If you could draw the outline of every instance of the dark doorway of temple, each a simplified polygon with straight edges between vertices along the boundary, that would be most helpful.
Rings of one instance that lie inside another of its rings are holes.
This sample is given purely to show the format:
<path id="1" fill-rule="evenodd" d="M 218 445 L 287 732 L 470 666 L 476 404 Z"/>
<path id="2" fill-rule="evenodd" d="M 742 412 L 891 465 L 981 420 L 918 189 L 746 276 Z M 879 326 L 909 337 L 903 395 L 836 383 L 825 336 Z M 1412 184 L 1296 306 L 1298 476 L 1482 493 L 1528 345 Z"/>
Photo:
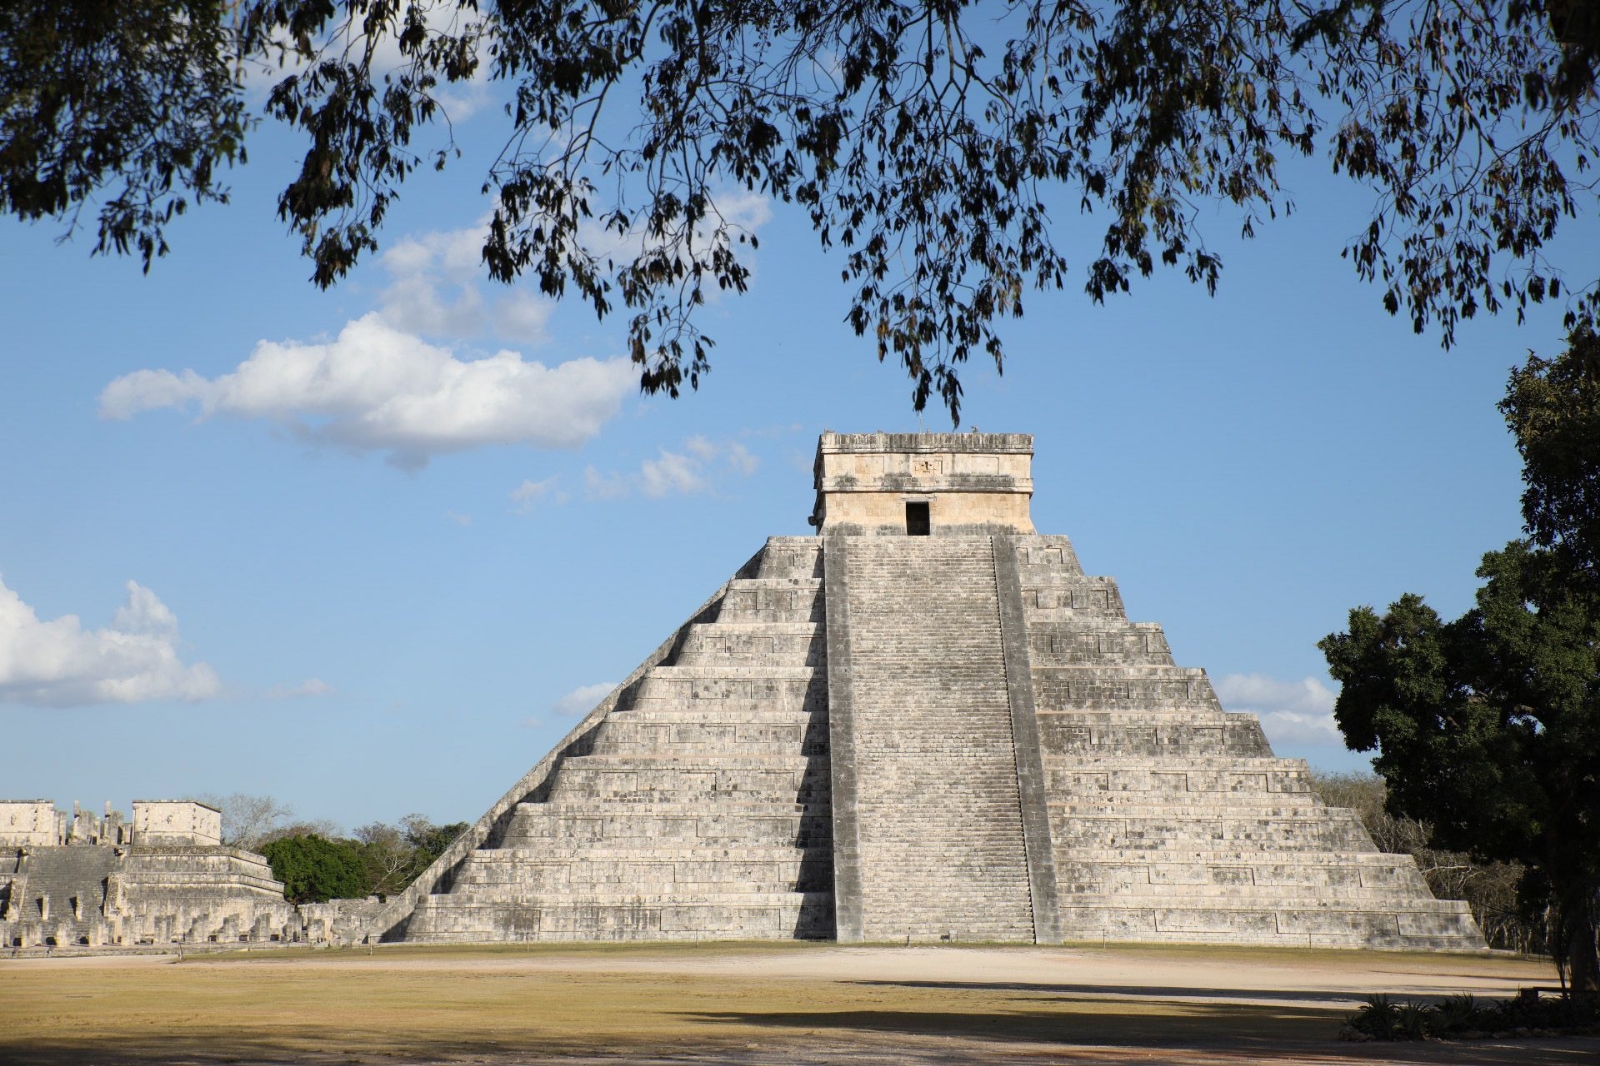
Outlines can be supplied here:
<path id="1" fill-rule="evenodd" d="M 926 536 L 930 534 L 930 515 L 928 502 L 906 502 L 906 520 L 907 534 L 913 536 Z"/>

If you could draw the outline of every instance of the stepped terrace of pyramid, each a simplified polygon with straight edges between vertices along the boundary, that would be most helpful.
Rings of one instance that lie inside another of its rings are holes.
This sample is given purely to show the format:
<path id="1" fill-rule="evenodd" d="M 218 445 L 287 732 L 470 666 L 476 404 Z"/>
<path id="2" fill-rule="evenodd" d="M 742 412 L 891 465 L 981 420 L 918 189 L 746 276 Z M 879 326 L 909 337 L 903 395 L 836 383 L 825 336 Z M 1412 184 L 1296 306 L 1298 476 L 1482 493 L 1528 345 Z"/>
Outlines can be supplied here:
<path id="1" fill-rule="evenodd" d="M 368 939 L 446 942 L 759 938 L 1047 943 L 1099 940 L 1482 950 L 1483 940 L 1463 903 L 1432 899 L 1410 857 L 1379 853 L 1352 811 L 1327 807 L 1312 793 L 1303 761 L 1275 758 L 1254 715 L 1223 712 L 1203 670 L 1176 666 L 1158 624 L 1128 621 L 1114 580 L 1085 574 L 1067 537 L 1036 534 L 1030 520 L 1032 437 L 1019 434 L 822 434 L 815 463 L 814 536 L 772 537 L 411 887 L 365 927 Z"/>

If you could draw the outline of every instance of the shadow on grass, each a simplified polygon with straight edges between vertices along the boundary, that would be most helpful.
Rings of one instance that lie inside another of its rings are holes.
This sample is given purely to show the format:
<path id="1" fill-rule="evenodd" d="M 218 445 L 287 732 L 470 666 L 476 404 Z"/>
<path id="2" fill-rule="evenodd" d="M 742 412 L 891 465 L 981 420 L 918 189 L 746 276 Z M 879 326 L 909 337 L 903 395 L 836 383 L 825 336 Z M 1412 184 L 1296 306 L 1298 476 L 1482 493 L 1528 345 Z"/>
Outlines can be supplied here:
<path id="1" fill-rule="evenodd" d="M 590 1030 L 496 1031 L 465 1011 L 458 1034 L 408 1032 L 403 1025 L 345 1027 L 293 1026 L 271 1033 L 210 1025 L 178 1034 L 131 1030 L 95 1038 L 75 1038 L 69 1031 L 24 1042 L 0 1037 L 0 1062 L 10 1066 L 395 1066 L 403 1064 L 590 1066 L 682 1066 L 687 1060 L 703 1066 L 771 1066 L 775 1063 L 804 1063 L 810 1066 L 1003 1066 L 1043 1061 L 1076 1065 L 1161 1062 L 1170 1066 L 1224 1066 L 1231 1062 L 1270 1064 L 1409 1063 L 1461 1066 L 1560 1066 L 1600 1060 L 1600 1040 L 1521 1040 L 1490 1046 L 1466 1044 L 1349 1044 L 1334 1039 L 1346 1011 L 1289 1004 L 1162 1003 L 1063 998 L 1051 1005 L 1018 995 L 1015 1009 L 992 1004 L 965 1010 L 847 1006 L 843 1009 L 671 1012 L 673 1023 L 653 1032 L 624 1035 L 605 1032 L 603 1018 Z"/>
<path id="2" fill-rule="evenodd" d="M 1497 1046 L 1444 1043 L 1352 1044 L 1335 1039 L 1347 1011 L 1333 1009 L 1211 1004 L 1172 1004 L 1175 1013 L 1104 1013 L 1086 1009 L 1076 1013 L 1021 1009 L 1003 1012 L 922 1012 L 890 1009 L 878 1010 L 704 1013 L 685 1016 L 701 1022 L 794 1031 L 831 1038 L 833 1044 L 847 1044 L 850 1033 L 860 1038 L 938 1038 L 968 1042 L 967 1048 L 987 1049 L 988 1054 L 940 1056 L 941 1042 L 930 1042 L 927 1054 L 917 1055 L 913 1045 L 903 1045 L 908 1063 L 980 1062 L 1001 1064 L 1018 1061 L 1019 1044 L 1043 1045 L 1064 1061 L 1193 1063 L 1202 1066 L 1241 1061 L 1280 1064 L 1393 1062 L 1450 1064 L 1460 1066 L 1565 1066 L 1596 1061 L 1600 1041 L 1503 1041 Z"/>
<path id="3" fill-rule="evenodd" d="M 1174 1004 L 1170 1013 L 1124 1012 L 1103 1013 L 1092 1008 L 1098 1004 L 1080 1003 L 1074 1011 L 1029 1009 L 1025 1000 L 1013 1011 L 924 1011 L 897 1009 L 822 1010 L 760 1013 L 728 1011 L 683 1015 L 701 1023 L 749 1025 L 764 1029 L 795 1029 L 963 1038 L 994 1042 L 1072 1045 L 1191 1048 L 1239 1047 L 1256 1044 L 1282 1046 L 1284 1042 L 1331 1044 L 1344 1017 L 1341 1011 L 1323 1009 Z"/>
<path id="4" fill-rule="evenodd" d="M 1010 991 L 1080 997 L 1115 997 L 1122 1000 L 1182 1000 L 1257 1001 L 1310 1004 L 1336 1003 L 1357 1006 L 1366 998 L 1349 990 L 1306 990 L 1211 988 L 1172 986 L 1116 985 L 1093 983 L 1064 984 L 1052 983 L 969 981 L 872 980 L 850 982 L 855 985 L 951 990 L 992 991 Z"/>

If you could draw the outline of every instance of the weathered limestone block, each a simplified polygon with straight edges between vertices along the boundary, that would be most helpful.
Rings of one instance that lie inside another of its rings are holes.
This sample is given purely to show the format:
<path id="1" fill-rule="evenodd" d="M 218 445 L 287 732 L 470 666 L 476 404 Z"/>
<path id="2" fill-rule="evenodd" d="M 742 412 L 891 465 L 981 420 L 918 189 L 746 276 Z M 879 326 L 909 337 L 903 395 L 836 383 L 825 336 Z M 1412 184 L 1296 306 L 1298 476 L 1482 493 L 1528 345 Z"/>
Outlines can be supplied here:
<path id="1" fill-rule="evenodd" d="M 219 810 L 206 804 L 188 800 L 172 801 L 134 800 L 133 805 L 133 843 L 141 845 L 192 845 L 213 846 L 221 844 L 221 814 Z"/>

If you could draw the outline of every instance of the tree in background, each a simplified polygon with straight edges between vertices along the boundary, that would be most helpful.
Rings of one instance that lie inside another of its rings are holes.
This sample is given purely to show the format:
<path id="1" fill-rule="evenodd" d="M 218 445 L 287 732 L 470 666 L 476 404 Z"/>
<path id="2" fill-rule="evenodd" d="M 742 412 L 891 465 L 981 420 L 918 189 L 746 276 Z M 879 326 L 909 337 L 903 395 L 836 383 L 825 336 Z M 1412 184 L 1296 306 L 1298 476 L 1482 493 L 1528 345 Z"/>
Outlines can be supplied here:
<path id="1" fill-rule="evenodd" d="M 409 814 L 396 825 L 376 823 L 358 828 L 353 836 L 359 844 L 366 874 L 366 894 L 374 894 L 386 897 L 405 888 L 432 864 L 470 824 L 465 822 L 437 826 L 421 814 Z"/>
<path id="2" fill-rule="evenodd" d="M 461 834 L 470 827 L 470 823 L 462 822 L 436 826 L 420 814 L 412 814 L 401 819 L 406 841 L 415 849 L 417 866 L 415 873 L 419 874 L 440 857 Z"/>
<path id="3" fill-rule="evenodd" d="M 1528 954 L 1550 954 L 1547 912 L 1524 914 L 1519 902 L 1517 888 L 1524 872 L 1520 863 L 1475 861 L 1470 853 L 1440 850 L 1432 846 L 1433 832 L 1430 823 L 1390 813 L 1386 805 L 1387 789 L 1384 779 L 1372 773 L 1330 773 L 1312 772 L 1313 789 L 1327 805 L 1354 809 L 1380 852 L 1411 855 L 1434 897 L 1466 901 L 1490 947 Z"/>
<path id="4" fill-rule="evenodd" d="M 273 797 L 234 793 L 228 795 L 204 794 L 193 798 L 215 808 L 221 813 L 222 843 L 250 850 L 258 850 L 293 814 L 293 808 Z"/>
<path id="5" fill-rule="evenodd" d="M 977 4 L 951 0 L 759 0 L 749 3 L 498 0 L 14 0 L 0 7 L 0 208 L 19 217 L 69 220 L 99 197 L 99 250 L 164 254 L 166 222 L 193 201 L 224 198 L 215 169 L 244 155 L 244 70 L 265 65 L 275 80 L 264 111 L 303 134 L 307 151 L 277 207 L 327 287 L 373 250 L 389 207 L 413 169 L 445 166 L 454 150 L 440 97 L 448 86 L 486 76 L 509 86 L 504 146 L 482 185 L 494 211 L 482 255 L 490 276 L 506 282 L 530 274 L 547 296 L 577 296 L 601 315 L 625 312 L 642 388 L 676 395 L 708 370 L 711 342 L 694 323 L 708 292 L 746 288 L 754 238 L 725 206 L 742 192 L 798 205 L 824 249 L 839 249 L 850 325 L 909 374 L 918 411 L 935 395 L 959 419 L 962 366 L 973 354 L 1004 366 L 998 323 L 1023 312 L 1025 290 L 1063 288 L 1071 268 L 1097 302 L 1167 265 L 1214 290 L 1223 264 L 1199 224 L 1224 204 L 1245 232 L 1295 205 L 1278 183 L 1280 157 L 1328 151 L 1334 168 L 1374 191 L 1374 213 L 1344 252 L 1389 310 L 1453 343 L 1457 321 L 1574 292 L 1545 252 L 1565 218 L 1594 214 L 1596 190 L 1586 171 L 1600 155 L 1600 0 L 1525 0 L 1440 5 L 1429 0 L 1118 0 Z M 1582 276 L 1569 320 L 1592 322 L 1600 302 L 1600 278 Z M 1081 211 L 1100 220 L 1081 229 L 1051 216 Z"/>
<path id="6" fill-rule="evenodd" d="M 1524 520 L 1531 538 L 1485 555 L 1477 574 L 1485 580 L 1472 610 L 1446 623 L 1417 595 L 1405 594 L 1381 616 L 1367 606 L 1350 611 L 1349 629 L 1320 641 L 1332 675 L 1343 686 L 1334 713 L 1349 748 L 1379 752 L 1372 765 L 1388 784 L 1387 810 L 1431 824 L 1433 846 L 1524 866 L 1518 889 L 1526 913 L 1551 909 L 1557 957 L 1576 991 L 1600 993 L 1600 570 L 1595 518 L 1600 482 L 1600 355 L 1594 333 L 1579 328 L 1563 356 L 1550 362 L 1533 357 L 1513 374 L 1502 408 L 1525 462 Z"/>
<path id="7" fill-rule="evenodd" d="M 271 865 L 274 877 L 284 883 L 286 899 L 296 904 L 318 902 L 339 898 L 360 898 L 366 895 L 366 879 L 360 850 L 351 841 L 326 839 L 317 835 L 290 835 L 267 843 L 260 849 Z"/>

